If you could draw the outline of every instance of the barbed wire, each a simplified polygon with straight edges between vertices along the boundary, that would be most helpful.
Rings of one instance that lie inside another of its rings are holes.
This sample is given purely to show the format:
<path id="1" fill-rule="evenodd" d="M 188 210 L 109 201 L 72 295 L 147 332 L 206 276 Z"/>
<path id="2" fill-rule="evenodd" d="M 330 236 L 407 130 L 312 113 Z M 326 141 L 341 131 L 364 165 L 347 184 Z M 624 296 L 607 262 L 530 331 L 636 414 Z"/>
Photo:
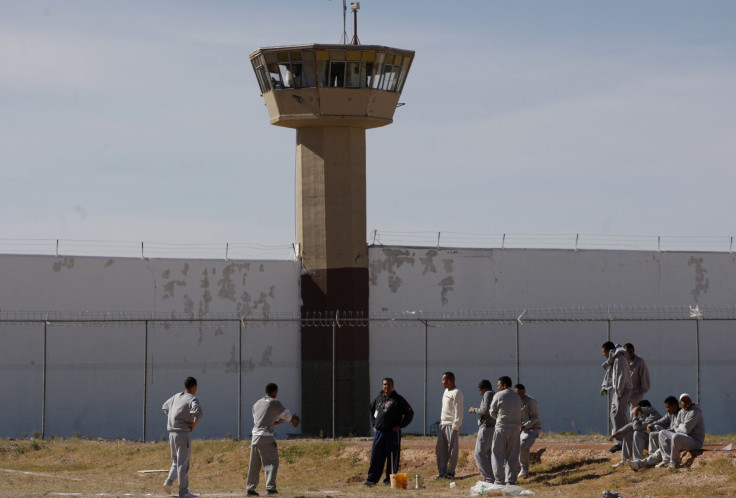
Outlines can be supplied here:
<path id="1" fill-rule="evenodd" d="M 467 326 L 500 323 L 573 322 L 639 321 L 720 320 L 736 320 L 736 305 L 707 306 L 675 305 L 603 305 L 599 306 L 562 307 L 515 309 L 489 311 L 475 310 L 445 312 L 427 311 L 393 311 L 367 312 L 355 311 L 291 312 L 268 312 L 258 311 L 223 313 L 210 313 L 201 315 L 171 312 L 126 312 L 0 311 L 0 322 L 61 324 L 66 323 L 90 323 L 125 326 L 131 322 L 146 322 L 182 326 L 224 322 L 238 323 L 244 327 L 369 327 L 415 327 L 431 323 L 433 327 L 452 326 Z"/>

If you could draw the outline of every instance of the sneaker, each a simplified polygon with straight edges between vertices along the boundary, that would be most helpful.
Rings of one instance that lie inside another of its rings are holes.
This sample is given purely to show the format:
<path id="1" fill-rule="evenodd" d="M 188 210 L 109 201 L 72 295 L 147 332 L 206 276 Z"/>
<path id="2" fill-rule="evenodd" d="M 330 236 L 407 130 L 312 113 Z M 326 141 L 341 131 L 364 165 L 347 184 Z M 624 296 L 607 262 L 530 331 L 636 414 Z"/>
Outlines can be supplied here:
<path id="1" fill-rule="evenodd" d="M 384 486 L 390 486 L 391 482 L 390 479 L 386 479 L 382 481 Z"/>
<path id="2" fill-rule="evenodd" d="M 364 484 L 365 487 L 372 487 L 376 485 L 377 483 L 372 482 L 368 481 L 367 480 Z"/>
<path id="3" fill-rule="evenodd" d="M 254 490 L 247 490 L 246 496 L 259 496 L 259 493 Z"/>
<path id="4" fill-rule="evenodd" d="M 675 471 L 679 468 L 679 464 L 678 464 L 674 462 L 670 462 L 667 468 L 668 471 Z"/>
<path id="5" fill-rule="evenodd" d="M 446 479 L 450 480 L 455 479 L 455 474 L 448 473 L 443 476 Z"/>
<path id="6" fill-rule="evenodd" d="M 607 450 L 611 453 L 615 453 L 619 451 L 621 451 L 622 447 L 620 444 L 617 444 L 613 446 Z"/>
<path id="7" fill-rule="evenodd" d="M 669 464 L 670 466 L 670 461 L 666 460 L 662 460 L 662 461 L 656 464 L 655 467 L 656 468 L 660 468 L 667 467 Z"/>
<path id="8" fill-rule="evenodd" d="M 528 471 L 526 471 L 522 470 L 518 475 L 518 478 L 527 478 L 528 476 Z"/>
<path id="9" fill-rule="evenodd" d="M 626 460 L 622 460 L 616 463 L 617 464 L 612 465 L 612 468 L 617 468 L 623 465 L 628 461 Z"/>
<path id="10" fill-rule="evenodd" d="M 629 467 L 635 472 L 642 468 L 641 464 L 641 460 L 631 460 L 627 462 Z"/>
<path id="11" fill-rule="evenodd" d="M 267 489 L 267 495 L 273 495 L 278 494 L 278 490 L 276 489 Z"/>

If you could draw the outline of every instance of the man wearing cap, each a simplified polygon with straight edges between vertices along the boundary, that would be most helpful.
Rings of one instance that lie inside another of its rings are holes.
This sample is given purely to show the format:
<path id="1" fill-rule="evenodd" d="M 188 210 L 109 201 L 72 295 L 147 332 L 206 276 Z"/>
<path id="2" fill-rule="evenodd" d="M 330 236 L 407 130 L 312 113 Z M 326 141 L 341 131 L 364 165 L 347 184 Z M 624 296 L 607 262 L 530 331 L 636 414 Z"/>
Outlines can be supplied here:
<path id="1" fill-rule="evenodd" d="M 632 411 L 643 398 L 650 388 L 650 380 L 648 368 L 644 359 L 635 353 L 635 349 L 632 343 L 628 343 L 623 347 L 627 350 L 630 370 L 630 374 L 632 385 L 632 390 L 629 399 L 629 406 Z"/>
<path id="2" fill-rule="evenodd" d="M 515 485 L 520 469 L 519 459 L 520 449 L 521 412 L 522 404 L 520 396 L 511 390 L 512 382 L 508 376 L 499 377 L 497 382 L 498 392 L 494 395 L 491 405 L 491 417 L 496 418 L 492 449 L 492 464 L 496 485 Z"/>
<path id="3" fill-rule="evenodd" d="M 370 415 L 371 423 L 374 429 L 374 434 L 367 480 L 364 485 L 369 487 L 377 484 L 381 477 L 385 465 L 386 467 L 386 476 L 383 484 L 390 484 L 390 475 L 398 472 L 399 465 L 401 438 L 401 429 L 409 425 L 413 418 L 414 413 L 408 402 L 394 390 L 394 382 L 392 378 L 386 376 L 382 381 L 382 390 L 370 406 Z"/>
<path id="4" fill-rule="evenodd" d="M 632 384 L 628 359 L 628 354 L 624 348 L 608 340 L 602 346 L 602 352 L 606 359 L 602 365 L 605 373 L 600 392 L 602 396 L 608 394 L 610 402 L 610 416 L 612 428 L 612 434 L 616 434 L 627 422 L 628 401 L 632 388 Z M 613 453 L 621 450 L 622 436 L 616 436 L 617 443 L 608 450 Z"/>
<path id="5" fill-rule="evenodd" d="M 484 379 L 479 382 L 478 389 L 482 398 L 478 408 L 470 407 L 467 413 L 474 413 L 478 415 L 478 431 L 474 455 L 480 473 L 485 482 L 495 483 L 491 462 L 493 438 L 495 422 L 495 419 L 490 416 L 490 408 L 493 396 L 492 384 L 489 380 Z"/>
<path id="6" fill-rule="evenodd" d="M 681 409 L 673 429 L 660 431 L 659 436 L 659 443 L 662 454 L 663 462 L 668 462 L 668 469 L 674 469 L 679 468 L 681 451 L 690 451 L 702 448 L 705 435 L 705 427 L 703 415 L 698 405 L 693 403 L 690 394 L 684 393 L 679 397 Z"/>
<path id="7" fill-rule="evenodd" d="M 519 458 L 521 470 L 518 477 L 524 478 L 528 477 L 529 463 L 529 455 L 530 449 L 541 432 L 542 424 L 540 419 L 536 400 L 530 396 L 526 395 L 525 386 L 521 384 L 516 384 L 515 390 L 522 402 L 521 414 L 520 443 L 520 454 Z"/>

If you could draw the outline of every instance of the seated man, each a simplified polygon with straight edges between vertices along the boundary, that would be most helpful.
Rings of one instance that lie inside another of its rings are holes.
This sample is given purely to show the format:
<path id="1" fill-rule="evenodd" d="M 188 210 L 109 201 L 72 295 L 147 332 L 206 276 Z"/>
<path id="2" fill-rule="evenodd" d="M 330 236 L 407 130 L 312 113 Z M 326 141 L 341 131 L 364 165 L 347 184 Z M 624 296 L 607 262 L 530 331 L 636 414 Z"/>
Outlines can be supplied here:
<path id="1" fill-rule="evenodd" d="M 683 393 L 680 397 L 680 402 L 681 410 L 678 417 L 676 426 L 672 429 L 659 432 L 659 440 L 660 450 L 662 454 L 663 463 L 668 462 L 668 469 L 675 469 L 679 467 L 681 451 L 690 451 L 702 448 L 705 436 L 705 427 L 703 415 L 698 405 L 693 403 L 691 398 L 688 393 Z"/>
<path id="2" fill-rule="evenodd" d="M 659 413 L 651 404 L 648 400 L 642 400 L 637 403 L 632 412 L 632 421 L 608 438 L 612 441 L 618 436 L 623 436 L 622 452 L 621 459 L 618 463 L 614 464 L 612 468 L 616 468 L 632 459 L 639 460 L 643 458 L 643 450 L 647 445 L 649 438 L 647 431 L 647 426 L 651 423 L 658 421 L 662 417 Z"/>
<path id="3" fill-rule="evenodd" d="M 668 464 L 662 462 L 662 453 L 659 447 L 659 433 L 664 430 L 673 429 L 676 427 L 680 412 L 680 407 L 677 400 L 674 396 L 668 396 L 664 401 L 667 414 L 661 418 L 651 423 L 646 427 L 649 434 L 649 439 L 648 456 L 644 459 L 635 459 L 628 462 L 629 467 L 635 471 L 644 468 L 656 466 L 661 467 Z"/>

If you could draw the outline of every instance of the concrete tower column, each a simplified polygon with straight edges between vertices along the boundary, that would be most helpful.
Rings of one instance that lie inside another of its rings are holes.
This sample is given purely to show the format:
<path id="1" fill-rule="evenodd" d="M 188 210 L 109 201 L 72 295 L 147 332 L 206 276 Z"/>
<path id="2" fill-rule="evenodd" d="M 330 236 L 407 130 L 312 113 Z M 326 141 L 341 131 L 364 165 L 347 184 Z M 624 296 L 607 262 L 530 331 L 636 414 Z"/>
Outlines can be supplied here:
<path id="1" fill-rule="evenodd" d="M 368 315 L 368 258 L 366 220 L 366 129 L 390 125 L 414 52 L 380 46 L 300 45 L 259 49 L 250 56 L 272 124 L 297 129 L 296 147 L 297 205 L 296 238 L 303 270 L 301 280 L 302 316 L 346 314 Z M 336 401 L 334 409 L 335 435 L 340 436 L 370 434 L 367 407 L 372 396 L 369 381 L 369 331 L 367 327 L 343 325 L 336 331 L 333 345 L 333 327 L 313 326 L 302 327 L 302 397 L 303 433 L 331 435 L 333 416 L 332 393 L 333 366 L 332 355 L 335 350 L 335 385 Z"/>

